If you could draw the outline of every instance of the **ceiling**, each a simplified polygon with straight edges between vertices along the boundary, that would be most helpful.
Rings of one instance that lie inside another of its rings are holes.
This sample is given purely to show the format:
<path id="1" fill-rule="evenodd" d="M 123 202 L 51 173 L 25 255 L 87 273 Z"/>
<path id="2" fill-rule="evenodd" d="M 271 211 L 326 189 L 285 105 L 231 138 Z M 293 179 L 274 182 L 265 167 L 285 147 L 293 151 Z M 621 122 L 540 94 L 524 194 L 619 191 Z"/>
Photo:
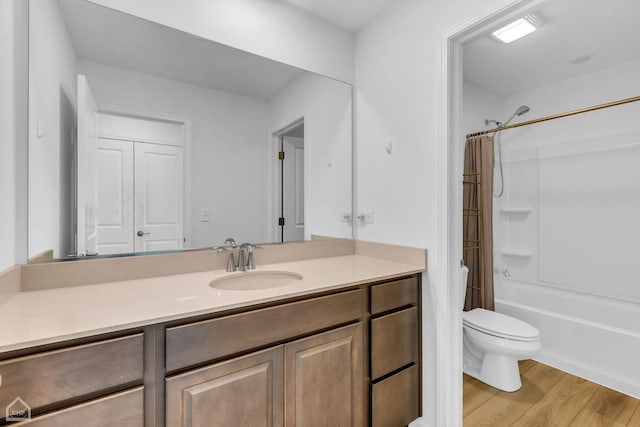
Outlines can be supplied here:
<path id="1" fill-rule="evenodd" d="M 496 40 L 489 35 L 494 28 L 464 44 L 464 80 L 495 94 L 503 97 L 602 68 L 630 59 L 640 57 L 640 26 L 637 21 L 640 16 L 640 0 L 548 0 L 543 3 L 518 15 L 534 12 L 542 18 L 543 24 L 537 31 L 508 45 Z M 571 62 L 585 58 L 591 59 L 575 64 Z"/>
<path id="2" fill-rule="evenodd" d="M 306 72 L 296 68 L 201 38 L 82 0 L 58 0 L 76 55 L 80 58 L 134 71 L 246 96 L 267 100 Z"/>
<path id="3" fill-rule="evenodd" d="M 337 26 L 352 32 L 356 32 L 360 30 L 386 6 L 396 0 L 281 0 L 300 9 L 308 13 L 321 18 Z"/>

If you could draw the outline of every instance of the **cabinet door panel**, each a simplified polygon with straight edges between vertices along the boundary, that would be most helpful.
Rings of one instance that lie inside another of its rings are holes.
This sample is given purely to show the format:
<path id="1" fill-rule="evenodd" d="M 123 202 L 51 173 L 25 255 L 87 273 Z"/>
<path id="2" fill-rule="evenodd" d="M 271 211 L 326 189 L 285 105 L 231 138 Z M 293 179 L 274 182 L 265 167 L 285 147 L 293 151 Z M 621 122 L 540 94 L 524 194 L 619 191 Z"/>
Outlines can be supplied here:
<path id="1" fill-rule="evenodd" d="M 355 427 L 363 425 L 363 387 L 362 324 L 358 323 L 290 343 L 285 345 L 285 426 L 310 426 Z"/>
<path id="2" fill-rule="evenodd" d="M 255 353 L 189 372 L 167 379 L 166 396 L 167 426 L 195 427 L 238 426 L 274 427 L 282 425 L 283 399 L 282 381 L 283 352 L 282 345 L 275 348 Z"/>

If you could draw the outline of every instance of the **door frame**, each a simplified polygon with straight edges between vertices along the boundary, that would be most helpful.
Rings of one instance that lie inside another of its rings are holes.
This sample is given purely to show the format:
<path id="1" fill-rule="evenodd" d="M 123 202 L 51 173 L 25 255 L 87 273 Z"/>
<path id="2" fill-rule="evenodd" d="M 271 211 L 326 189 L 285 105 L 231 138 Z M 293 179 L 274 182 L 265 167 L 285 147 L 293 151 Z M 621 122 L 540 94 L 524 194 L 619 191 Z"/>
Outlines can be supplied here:
<path id="1" fill-rule="evenodd" d="M 192 149 L 192 119 L 182 116 L 147 110 L 140 108 L 108 103 L 99 107 L 99 113 L 118 115 L 128 117 L 151 120 L 172 122 L 184 125 L 183 144 L 183 218 L 183 246 L 187 248 L 192 240 L 191 199 L 192 177 L 191 179 Z M 112 136 L 98 134 L 98 137 L 117 139 Z M 140 141 L 143 142 L 153 142 L 151 141 Z"/>
<path id="2" fill-rule="evenodd" d="M 436 325 L 436 394 L 438 398 L 436 413 L 437 425 L 457 427 L 462 425 L 462 312 L 459 305 L 463 294 L 461 269 L 462 251 L 462 176 L 464 149 L 464 131 L 461 126 L 463 100 L 462 95 L 463 77 L 462 44 L 490 28 L 515 16 L 546 0 L 514 0 L 502 7 L 489 9 L 441 34 L 438 46 L 439 89 L 438 94 L 438 145 L 437 149 L 438 205 L 438 233 L 436 255 L 442 261 L 431 264 L 429 268 L 434 279 L 430 288 L 433 300 L 439 302 L 434 306 Z"/>
<path id="3" fill-rule="evenodd" d="M 282 204 L 280 164 L 277 154 L 280 150 L 280 138 L 286 133 L 292 129 L 301 125 L 305 126 L 304 136 L 305 150 L 304 156 L 305 170 L 304 206 L 305 214 L 305 237 L 307 234 L 309 199 L 308 170 L 307 166 L 309 156 L 307 142 L 307 117 L 301 116 L 283 127 L 271 133 L 268 153 L 271 172 L 271 182 L 269 194 L 270 215 L 268 227 L 270 231 L 269 241 L 276 242 L 281 242 L 280 236 L 281 228 L 277 223 L 281 210 Z"/>

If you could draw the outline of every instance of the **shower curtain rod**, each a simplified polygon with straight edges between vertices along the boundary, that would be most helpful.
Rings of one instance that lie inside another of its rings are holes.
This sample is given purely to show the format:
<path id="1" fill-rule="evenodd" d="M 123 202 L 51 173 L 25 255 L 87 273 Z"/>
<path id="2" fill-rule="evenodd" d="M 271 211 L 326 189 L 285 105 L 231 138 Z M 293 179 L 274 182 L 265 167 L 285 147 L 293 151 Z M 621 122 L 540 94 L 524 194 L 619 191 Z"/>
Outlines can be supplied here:
<path id="1" fill-rule="evenodd" d="M 640 101 L 640 96 L 629 98 L 598 105 L 563 113 L 544 117 L 523 122 L 478 132 L 470 133 L 465 136 L 468 138 L 483 135 L 504 130 L 528 125 L 570 116 L 602 109 L 624 104 Z"/>

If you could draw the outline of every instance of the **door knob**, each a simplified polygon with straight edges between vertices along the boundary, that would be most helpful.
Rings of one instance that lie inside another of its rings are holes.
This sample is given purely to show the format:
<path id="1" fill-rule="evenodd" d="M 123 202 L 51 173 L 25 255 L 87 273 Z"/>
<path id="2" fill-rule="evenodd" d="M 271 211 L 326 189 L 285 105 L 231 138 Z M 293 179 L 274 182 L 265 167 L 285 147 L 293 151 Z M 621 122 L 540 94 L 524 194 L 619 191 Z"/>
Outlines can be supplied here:
<path id="1" fill-rule="evenodd" d="M 143 235 L 147 235 L 151 233 L 149 232 L 144 232 L 141 230 L 137 232 L 137 236 L 142 237 Z"/>

